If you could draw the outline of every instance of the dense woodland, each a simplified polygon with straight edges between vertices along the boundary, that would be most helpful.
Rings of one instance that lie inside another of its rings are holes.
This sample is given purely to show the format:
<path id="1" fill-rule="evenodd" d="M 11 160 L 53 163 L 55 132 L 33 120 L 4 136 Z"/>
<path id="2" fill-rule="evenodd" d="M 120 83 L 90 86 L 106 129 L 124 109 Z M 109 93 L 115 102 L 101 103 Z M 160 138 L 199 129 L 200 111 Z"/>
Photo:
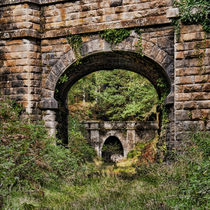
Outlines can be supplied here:
<path id="1" fill-rule="evenodd" d="M 110 71 L 101 71 L 93 73 L 85 77 L 80 80 L 70 89 L 68 98 L 70 114 L 77 115 L 80 119 L 99 120 L 150 120 L 155 119 L 156 108 L 158 101 L 158 97 L 156 91 L 149 81 L 145 78 L 136 73 L 128 71 L 122 70 L 114 70 Z"/>

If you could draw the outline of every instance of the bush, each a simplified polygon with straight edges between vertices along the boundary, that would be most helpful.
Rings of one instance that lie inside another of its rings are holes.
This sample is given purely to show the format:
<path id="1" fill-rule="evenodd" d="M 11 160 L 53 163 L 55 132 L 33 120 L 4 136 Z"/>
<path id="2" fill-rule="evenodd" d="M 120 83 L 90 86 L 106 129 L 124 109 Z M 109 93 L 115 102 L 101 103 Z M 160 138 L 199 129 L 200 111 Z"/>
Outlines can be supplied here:
<path id="1" fill-rule="evenodd" d="M 95 156 L 96 158 L 96 153 L 93 147 L 88 143 L 87 138 L 88 140 L 88 135 L 87 131 L 84 126 L 79 120 L 76 116 L 69 115 L 69 125 L 68 129 L 69 141 L 68 147 L 71 153 L 72 154 L 83 162 L 88 161 L 92 161 Z"/>
<path id="2" fill-rule="evenodd" d="M 79 147 L 71 147 L 68 149 L 62 146 L 58 146 L 54 145 L 55 139 L 49 138 L 46 130 L 41 122 L 36 124 L 30 123 L 30 119 L 20 120 L 21 109 L 19 105 L 9 100 L 6 101 L 0 101 L 0 125 L 1 129 L 0 138 L 0 196 L 6 198 L 16 191 L 23 192 L 30 192 L 34 190 L 39 190 L 41 186 L 46 186 L 54 182 L 59 182 L 60 179 L 67 178 L 73 181 L 79 178 L 76 174 L 81 174 L 85 167 L 81 167 L 84 161 L 91 159 L 93 155 L 90 150 L 86 150 L 90 146 L 82 142 Z M 74 142 L 79 142 L 80 139 L 75 138 Z"/>
<path id="3" fill-rule="evenodd" d="M 186 165 L 186 171 L 185 178 L 181 180 L 179 187 L 179 196 L 177 202 L 177 207 L 184 209 L 209 209 L 210 195 L 209 197 L 210 188 L 209 184 L 210 176 L 210 166 L 209 155 L 210 137 L 210 133 L 204 132 L 200 132 L 192 135 L 192 139 L 193 143 L 190 149 L 188 149 L 188 154 L 182 157 Z"/>

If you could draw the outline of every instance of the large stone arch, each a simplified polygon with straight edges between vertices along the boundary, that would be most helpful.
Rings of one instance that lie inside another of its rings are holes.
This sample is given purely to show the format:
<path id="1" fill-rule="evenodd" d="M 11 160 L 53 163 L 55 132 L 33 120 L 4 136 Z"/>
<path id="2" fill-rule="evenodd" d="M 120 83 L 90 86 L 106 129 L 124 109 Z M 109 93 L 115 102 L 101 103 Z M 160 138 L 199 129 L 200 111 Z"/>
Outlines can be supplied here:
<path id="1" fill-rule="evenodd" d="M 43 118 L 47 127 L 49 128 L 51 134 L 55 136 L 57 121 L 60 128 L 57 129 L 62 130 L 60 138 L 65 139 L 67 136 L 67 119 L 66 96 L 71 86 L 77 81 L 86 75 L 95 71 L 100 70 L 124 69 L 136 72 L 146 77 L 153 84 L 157 91 L 159 96 L 160 97 L 164 95 L 166 87 L 158 84 L 159 78 L 167 87 L 171 91 L 168 98 L 168 102 L 172 104 L 173 102 L 173 85 L 174 81 L 173 68 L 173 58 L 169 56 L 167 52 L 160 48 L 154 43 L 146 40 L 142 40 L 143 52 L 144 56 L 142 57 L 139 52 L 139 48 L 138 44 L 139 40 L 137 35 L 132 31 L 132 35 L 116 46 L 112 46 L 97 35 L 93 36 L 90 40 L 83 43 L 81 50 L 81 59 L 79 64 L 76 64 L 76 57 L 72 49 L 62 56 L 56 64 L 52 67 L 43 84 L 42 91 L 42 99 L 40 103 L 40 108 L 44 110 L 43 114 Z M 59 78 L 65 74 L 68 76 L 68 81 L 59 84 Z M 59 93 L 55 93 L 57 89 Z"/>
<path id="2" fill-rule="evenodd" d="M 138 42 L 138 37 L 134 36 L 131 36 L 125 40 L 121 43 L 117 45 L 112 48 L 111 45 L 104 40 L 98 36 L 93 39 L 89 41 L 83 43 L 81 53 L 82 57 L 84 58 L 91 55 L 99 53 L 118 52 L 129 52 L 138 53 L 139 49 Z M 42 101 L 54 97 L 56 84 L 61 76 L 71 65 L 75 63 L 76 57 L 72 49 L 67 52 L 67 53 L 63 55 L 55 65 L 51 67 L 50 73 L 48 74 L 46 79 L 43 84 L 42 91 Z M 173 59 L 167 52 L 160 48 L 154 43 L 143 39 L 142 41 L 143 53 L 144 57 L 148 58 L 152 60 L 165 70 L 164 74 L 165 73 L 173 86 L 173 68 L 174 64 Z"/>

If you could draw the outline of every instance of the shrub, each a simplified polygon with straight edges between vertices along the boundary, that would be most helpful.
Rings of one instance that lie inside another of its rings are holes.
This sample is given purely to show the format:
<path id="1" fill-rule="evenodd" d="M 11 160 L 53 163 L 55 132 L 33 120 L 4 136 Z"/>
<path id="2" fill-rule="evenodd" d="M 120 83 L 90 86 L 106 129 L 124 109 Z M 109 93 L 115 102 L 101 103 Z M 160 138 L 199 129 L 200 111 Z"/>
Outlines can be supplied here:
<path id="1" fill-rule="evenodd" d="M 79 119 L 75 116 L 70 115 L 69 118 L 69 128 L 68 126 L 69 142 L 68 147 L 72 155 L 76 157 L 81 161 L 83 162 L 88 161 L 92 161 L 93 159 L 96 155 L 96 153 L 93 147 L 87 142 L 88 136 L 87 131 L 84 126 Z"/>
<path id="2" fill-rule="evenodd" d="M 0 126 L 1 128 L 0 137 L 0 197 L 6 198 L 16 191 L 23 192 L 29 192 L 40 189 L 40 187 L 49 185 L 53 182 L 59 182 L 62 178 L 67 178 L 73 181 L 79 178 L 74 175 L 80 173 L 86 168 L 81 165 L 85 162 L 83 161 L 90 159 L 91 152 L 84 153 L 88 147 L 83 141 L 80 145 L 80 147 L 71 147 L 68 149 L 60 145 L 54 145 L 55 139 L 49 138 L 46 130 L 41 122 L 35 124 L 30 122 L 30 119 L 20 120 L 20 114 L 21 110 L 20 106 L 11 101 L 7 100 L 8 101 L 0 101 Z M 76 142 L 81 138 L 74 140 Z"/>
<path id="3" fill-rule="evenodd" d="M 210 133 L 204 132 L 200 132 L 192 135 L 193 144 L 189 150 L 188 148 L 188 154 L 183 157 L 184 161 L 186 165 L 186 170 L 185 179 L 182 180 L 179 186 L 179 194 L 177 202 L 177 207 L 184 209 L 207 209 L 210 207 L 209 204 L 210 199 L 209 195 L 210 189 L 209 185 L 210 173 L 209 151 L 210 141 Z"/>

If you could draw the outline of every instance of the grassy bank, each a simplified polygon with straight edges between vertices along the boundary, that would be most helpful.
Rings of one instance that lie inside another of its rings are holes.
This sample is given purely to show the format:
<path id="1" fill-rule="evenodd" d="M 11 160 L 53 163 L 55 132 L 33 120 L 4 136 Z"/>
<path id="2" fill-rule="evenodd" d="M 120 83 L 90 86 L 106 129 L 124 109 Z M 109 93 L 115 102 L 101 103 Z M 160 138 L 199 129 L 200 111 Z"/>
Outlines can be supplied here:
<path id="1" fill-rule="evenodd" d="M 67 148 L 51 144 L 55 139 L 49 139 L 45 130 L 41 124 L 32 124 L 28 119 L 19 121 L 19 117 L 21 110 L 15 103 L 9 101 L 0 103 L 0 124 L 1 128 L 0 139 L 0 204 L 2 209 L 110 209 L 189 209 L 209 209 L 209 153 L 210 135 L 207 133 L 197 133 L 189 137 L 191 143 L 186 146 L 184 154 L 175 156 L 175 160 L 171 162 L 156 163 L 142 161 L 142 155 L 138 152 L 132 152 L 139 155 L 132 155 L 129 159 L 117 164 L 109 165 L 104 164 L 101 160 L 96 157 L 94 152 L 76 128 L 71 132 L 71 145 Z"/>

